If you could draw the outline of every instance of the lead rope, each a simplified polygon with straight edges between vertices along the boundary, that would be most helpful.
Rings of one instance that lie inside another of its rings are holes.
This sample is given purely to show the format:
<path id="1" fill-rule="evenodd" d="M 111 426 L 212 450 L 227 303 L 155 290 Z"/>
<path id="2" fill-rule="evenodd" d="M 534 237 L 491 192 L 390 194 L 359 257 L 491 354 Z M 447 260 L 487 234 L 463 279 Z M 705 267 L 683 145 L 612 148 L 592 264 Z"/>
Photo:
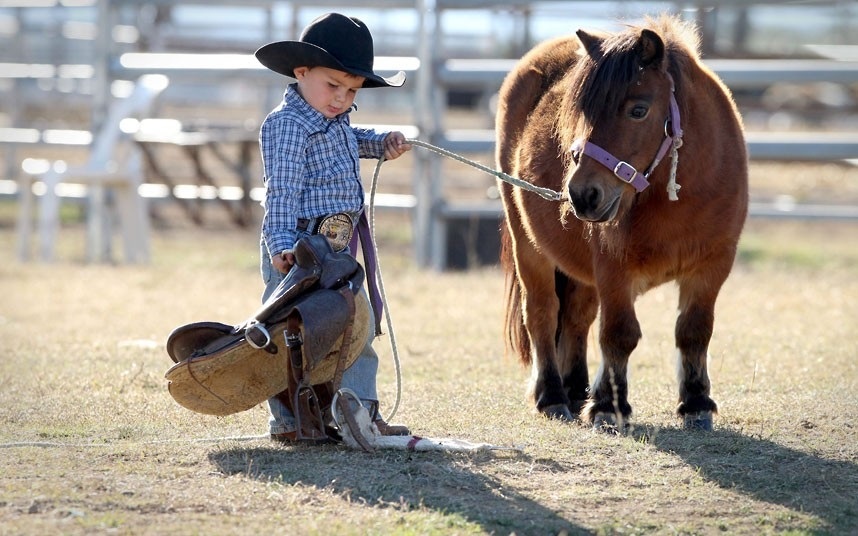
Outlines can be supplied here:
<path id="1" fill-rule="evenodd" d="M 484 165 L 442 148 L 417 139 L 407 139 L 406 143 L 423 147 L 431 151 L 458 161 L 485 172 L 513 185 L 523 189 L 537 194 L 547 200 L 554 201 L 560 201 L 562 198 L 562 194 L 549 188 L 539 187 L 521 179 L 493 169 Z"/>

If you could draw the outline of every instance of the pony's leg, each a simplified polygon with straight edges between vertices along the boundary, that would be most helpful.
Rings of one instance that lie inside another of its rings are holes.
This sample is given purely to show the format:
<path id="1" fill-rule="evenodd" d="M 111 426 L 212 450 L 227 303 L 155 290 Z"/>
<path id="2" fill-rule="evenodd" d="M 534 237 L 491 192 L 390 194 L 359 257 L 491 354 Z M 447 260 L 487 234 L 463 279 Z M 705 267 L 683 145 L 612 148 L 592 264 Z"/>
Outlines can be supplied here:
<path id="1" fill-rule="evenodd" d="M 556 335 L 559 300 L 554 290 L 553 272 L 546 278 L 544 273 L 533 272 L 530 276 L 525 276 L 519 271 L 522 283 L 522 307 L 524 323 L 528 333 L 531 345 L 531 387 L 536 409 L 548 417 L 571 421 L 575 418 L 569 408 L 569 398 L 563 385 L 557 360 L 555 339 Z"/>
<path id="2" fill-rule="evenodd" d="M 578 415 L 587 401 L 589 389 L 589 379 L 587 365 L 587 353 L 589 329 L 595 319 L 598 309 L 598 299 L 594 287 L 580 283 L 557 272 L 556 279 L 557 294 L 560 298 L 560 308 L 557 333 L 557 358 L 560 375 L 569 400 L 569 408 L 573 415 Z"/>
<path id="3" fill-rule="evenodd" d="M 677 414 L 684 419 L 684 427 L 711 430 L 713 417 L 717 410 L 717 406 L 710 396 L 711 385 L 708 374 L 708 348 L 713 330 L 715 300 L 730 269 L 680 280 L 679 313 L 675 328 L 675 339 L 679 355 L 678 361 L 679 401 Z"/>
<path id="4" fill-rule="evenodd" d="M 627 367 L 629 356 L 636 347 L 641 337 L 640 326 L 635 314 L 630 290 L 625 285 L 612 291 L 603 290 L 600 295 L 602 311 L 600 326 L 600 344 L 602 359 L 591 389 L 590 398 L 582 413 L 582 419 L 593 423 L 596 428 L 606 427 L 624 429 L 633 411 L 628 401 Z"/>
<path id="5" fill-rule="evenodd" d="M 555 269 L 535 250 L 527 239 L 522 240 L 514 234 L 514 255 L 521 295 L 522 318 L 530 343 L 531 381 L 530 388 L 537 410 L 548 417 L 566 420 L 574 420 L 573 416 L 569 409 L 569 399 L 563 387 L 556 357 L 556 341 L 559 300 L 555 290 Z"/>

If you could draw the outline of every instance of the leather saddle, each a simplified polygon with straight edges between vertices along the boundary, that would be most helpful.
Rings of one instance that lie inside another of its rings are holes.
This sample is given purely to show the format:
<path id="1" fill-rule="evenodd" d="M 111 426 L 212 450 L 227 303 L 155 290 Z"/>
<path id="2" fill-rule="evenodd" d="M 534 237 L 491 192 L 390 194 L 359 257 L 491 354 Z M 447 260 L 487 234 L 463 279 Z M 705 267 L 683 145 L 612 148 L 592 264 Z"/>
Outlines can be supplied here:
<path id="1" fill-rule="evenodd" d="M 213 322 L 199 322 L 177 327 L 169 336 L 166 347 L 168 354 L 175 363 L 166 373 L 169 392 L 180 405 L 199 413 L 215 415 L 228 415 L 249 409 L 276 395 L 292 409 L 299 422 L 299 438 L 324 439 L 326 427 L 319 411 L 324 405 L 315 392 L 323 385 L 327 397 L 339 389 L 343 371 L 357 359 L 368 339 L 371 313 L 369 302 L 359 290 L 364 280 L 364 270 L 351 254 L 334 252 L 324 235 L 312 235 L 297 242 L 295 248 L 295 264 L 268 299 L 247 320 L 235 325 Z"/>

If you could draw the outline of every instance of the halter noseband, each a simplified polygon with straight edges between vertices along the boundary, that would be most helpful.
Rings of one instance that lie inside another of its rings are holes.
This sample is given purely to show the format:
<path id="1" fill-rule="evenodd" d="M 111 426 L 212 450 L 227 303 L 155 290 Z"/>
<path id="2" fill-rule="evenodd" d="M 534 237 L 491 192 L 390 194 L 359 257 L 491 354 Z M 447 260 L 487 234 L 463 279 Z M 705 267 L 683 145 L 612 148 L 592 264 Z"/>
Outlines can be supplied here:
<path id="1" fill-rule="evenodd" d="M 641 192 L 649 186 L 648 179 L 656 167 L 669 150 L 673 150 L 671 156 L 673 160 L 668 190 L 670 200 L 678 200 L 676 193 L 680 187 L 675 181 L 676 167 L 678 160 L 678 150 L 682 143 L 682 131 L 680 123 L 679 107 L 675 98 L 675 86 L 672 76 L 668 73 L 667 75 L 671 85 L 671 89 L 669 105 L 670 116 L 666 119 L 664 127 L 665 137 L 652 163 L 644 173 L 640 173 L 631 164 L 615 157 L 609 152 L 595 144 L 585 139 L 579 139 L 574 142 L 570 150 L 576 158 L 582 154 L 589 156 L 612 171 L 617 178 L 633 186 L 637 192 Z M 672 135 L 668 130 L 669 125 Z"/>

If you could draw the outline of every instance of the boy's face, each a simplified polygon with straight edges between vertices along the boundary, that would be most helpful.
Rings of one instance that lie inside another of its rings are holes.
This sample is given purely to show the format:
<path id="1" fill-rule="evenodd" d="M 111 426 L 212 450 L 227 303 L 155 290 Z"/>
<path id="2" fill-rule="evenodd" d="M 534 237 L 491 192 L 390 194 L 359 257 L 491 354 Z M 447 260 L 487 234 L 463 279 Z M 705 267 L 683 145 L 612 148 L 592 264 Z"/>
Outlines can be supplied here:
<path id="1" fill-rule="evenodd" d="M 352 105 L 358 90 L 362 87 L 365 78 L 325 67 L 298 67 L 293 70 L 298 83 L 298 90 L 308 104 L 327 118 L 331 119 L 348 110 Z"/>

